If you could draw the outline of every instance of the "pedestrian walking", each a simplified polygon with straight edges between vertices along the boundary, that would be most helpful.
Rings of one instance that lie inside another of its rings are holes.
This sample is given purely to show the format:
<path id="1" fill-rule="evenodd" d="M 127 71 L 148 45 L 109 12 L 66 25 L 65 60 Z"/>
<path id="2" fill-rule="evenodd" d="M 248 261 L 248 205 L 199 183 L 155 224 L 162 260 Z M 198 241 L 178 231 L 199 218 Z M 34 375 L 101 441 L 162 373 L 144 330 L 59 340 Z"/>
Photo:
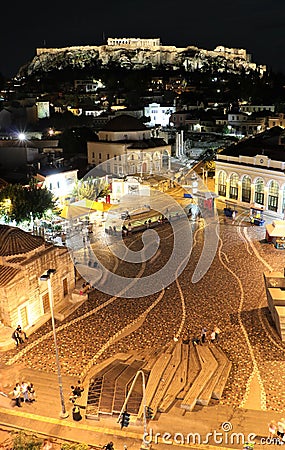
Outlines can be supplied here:
<path id="1" fill-rule="evenodd" d="M 130 222 L 129 221 L 127 229 L 128 233 L 128 234 L 132 234 L 132 226 Z"/>
<path id="2" fill-rule="evenodd" d="M 21 387 L 19 383 L 16 383 L 16 384 L 13 390 L 13 398 L 15 401 L 16 406 L 21 407 Z"/>
<path id="3" fill-rule="evenodd" d="M 124 224 L 122 227 L 122 232 L 124 237 L 127 236 L 128 232 L 128 230 L 126 226 Z"/>
<path id="4" fill-rule="evenodd" d="M 206 341 L 207 334 L 207 330 L 204 326 L 201 331 L 201 341 L 203 345 Z"/>

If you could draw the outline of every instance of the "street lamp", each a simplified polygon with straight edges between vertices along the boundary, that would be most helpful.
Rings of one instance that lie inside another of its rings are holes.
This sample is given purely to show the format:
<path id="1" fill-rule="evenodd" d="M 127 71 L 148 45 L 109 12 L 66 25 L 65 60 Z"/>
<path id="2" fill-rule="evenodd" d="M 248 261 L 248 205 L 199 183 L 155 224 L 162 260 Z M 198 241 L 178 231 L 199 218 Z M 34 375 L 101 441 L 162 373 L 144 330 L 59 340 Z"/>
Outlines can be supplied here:
<path id="1" fill-rule="evenodd" d="M 62 383 L 61 370 L 60 366 L 58 350 L 56 334 L 55 326 L 54 313 L 53 295 L 51 283 L 52 275 L 57 271 L 54 269 L 48 269 L 47 272 L 40 277 L 40 281 L 47 281 L 48 287 L 48 291 L 50 307 L 52 324 L 53 333 L 55 349 L 56 360 L 58 377 L 58 381 L 60 394 L 61 404 L 61 408 L 60 418 L 67 418 L 69 414 L 66 409 L 64 400 Z"/>

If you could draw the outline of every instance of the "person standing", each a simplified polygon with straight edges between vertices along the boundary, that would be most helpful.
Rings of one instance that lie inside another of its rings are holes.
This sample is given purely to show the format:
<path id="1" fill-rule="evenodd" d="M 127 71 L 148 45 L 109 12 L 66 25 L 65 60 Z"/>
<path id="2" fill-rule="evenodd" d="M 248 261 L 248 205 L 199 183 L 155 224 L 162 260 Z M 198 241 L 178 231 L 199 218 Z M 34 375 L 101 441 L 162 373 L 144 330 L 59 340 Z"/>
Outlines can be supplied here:
<path id="1" fill-rule="evenodd" d="M 12 338 L 13 340 L 14 338 L 17 348 L 20 343 L 20 335 L 17 327 L 13 332 L 12 334 Z"/>
<path id="2" fill-rule="evenodd" d="M 15 401 L 16 406 L 21 407 L 21 388 L 19 383 L 16 383 L 16 384 L 13 391 L 13 397 Z"/>
<path id="3" fill-rule="evenodd" d="M 215 326 L 214 329 L 215 334 L 215 338 L 216 342 L 219 342 L 219 336 L 221 331 L 220 330 L 218 326 Z"/>
<path id="4" fill-rule="evenodd" d="M 274 420 L 272 420 L 268 425 L 269 434 L 269 438 L 272 439 L 276 437 L 277 427 L 276 421 Z"/>
<path id="5" fill-rule="evenodd" d="M 129 221 L 127 229 L 128 233 L 128 234 L 132 234 L 132 226 L 130 222 Z"/>
<path id="6" fill-rule="evenodd" d="M 24 400 L 24 402 L 29 402 L 29 398 L 28 383 L 24 381 L 22 381 L 21 388 L 21 392 L 23 396 Z"/>
<path id="7" fill-rule="evenodd" d="M 280 421 L 277 422 L 277 436 L 282 440 L 284 436 L 285 430 L 285 419 L 283 418 L 281 418 Z"/>
<path id="8" fill-rule="evenodd" d="M 203 345 L 206 341 L 207 330 L 204 326 L 201 331 L 201 341 Z"/>
<path id="9" fill-rule="evenodd" d="M 77 383 L 77 384 L 74 389 L 73 391 L 74 393 L 77 397 L 81 397 L 81 393 L 85 390 L 84 389 L 81 385 L 81 383 L 79 379 Z"/>
<path id="10" fill-rule="evenodd" d="M 215 331 L 212 331 L 210 337 L 210 342 L 211 344 L 215 342 L 216 336 L 216 335 Z"/>
<path id="11" fill-rule="evenodd" d="M 28 386 L 28 391 L 29 401 L 32 402 L 36 400 L 36 394 L 33 383 L 29 383 Z"/>

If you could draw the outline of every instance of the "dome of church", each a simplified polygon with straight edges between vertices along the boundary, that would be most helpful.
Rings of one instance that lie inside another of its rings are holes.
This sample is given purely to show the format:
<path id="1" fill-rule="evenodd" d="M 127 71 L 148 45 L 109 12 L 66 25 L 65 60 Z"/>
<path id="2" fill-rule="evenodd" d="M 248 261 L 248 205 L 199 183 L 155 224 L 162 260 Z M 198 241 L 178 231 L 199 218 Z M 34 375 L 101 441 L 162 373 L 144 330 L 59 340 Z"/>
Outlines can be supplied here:
<path id="1" fill-rule="evenodd" d="M 22 254 L 27 253 L 43 245 L 44 241 L 42 237 L 32 235 L 16 227 L 12 227 L 7 225 L 0 225 L 0 256 L 9 256 Z"/>
<path id="2" fill-rule="evenodd" d="M 143 131 L 147 129 L 147 127 L 138 119 L 132 116 L 126 114 L 122 114 L 110 120 L 102 129 L 102 131 L 122 132 L 123 131 Z"/>

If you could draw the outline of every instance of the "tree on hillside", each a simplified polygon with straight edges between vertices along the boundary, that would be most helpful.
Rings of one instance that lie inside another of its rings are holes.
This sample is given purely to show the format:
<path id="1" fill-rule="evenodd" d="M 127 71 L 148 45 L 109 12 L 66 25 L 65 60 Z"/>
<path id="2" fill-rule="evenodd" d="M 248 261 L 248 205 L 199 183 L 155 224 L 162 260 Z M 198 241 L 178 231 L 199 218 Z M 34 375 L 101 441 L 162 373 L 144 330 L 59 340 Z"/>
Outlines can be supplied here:
<path id="1" fill-rule="evenodd" d="M 29 186 L 25 187 L 19 184 L 9 184 L 0 190 L 0 217 L 4 218 L 5 222 L 9 223 L 10 222 L 15 221 L 17 224 L 24 221 L 30 222 L 36 218 L 41 219 L 47 210 L 56 208 L 52 193 L 47 189 L 38 186 L 35 179 L 32 179 Z"/>

